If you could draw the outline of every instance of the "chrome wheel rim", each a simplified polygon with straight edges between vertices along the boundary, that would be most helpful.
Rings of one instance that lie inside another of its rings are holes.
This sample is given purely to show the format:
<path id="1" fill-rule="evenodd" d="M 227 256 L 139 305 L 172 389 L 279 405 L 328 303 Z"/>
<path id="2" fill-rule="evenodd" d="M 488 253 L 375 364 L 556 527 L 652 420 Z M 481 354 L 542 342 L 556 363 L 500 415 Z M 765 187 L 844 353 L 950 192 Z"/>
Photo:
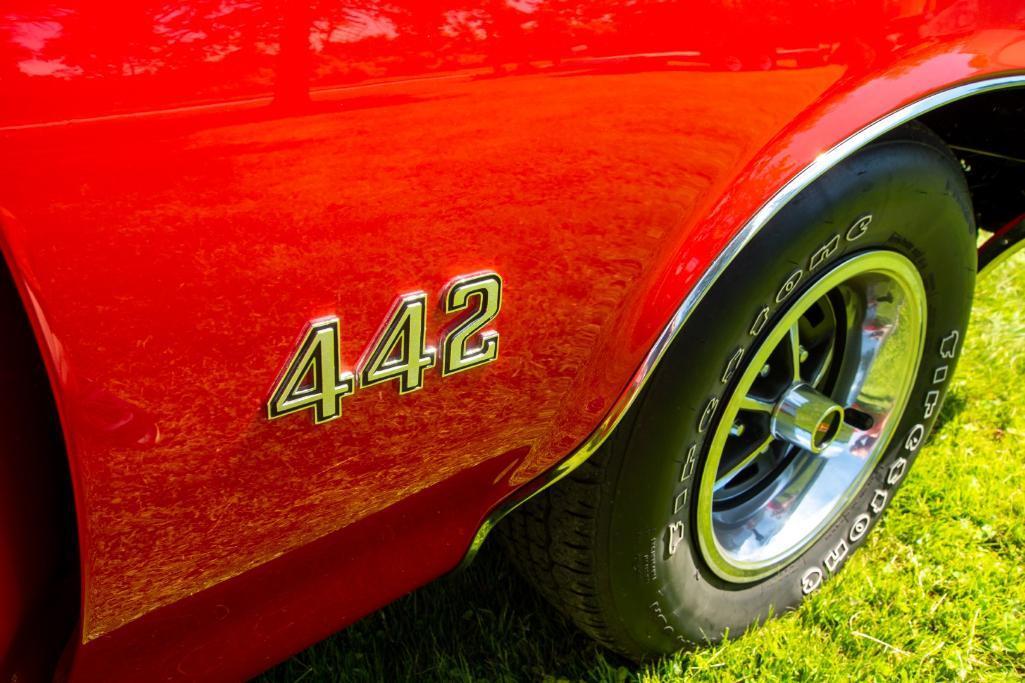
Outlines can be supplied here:
<path id="1" fill-rule="evenodd" d="M 834 266 L 784 309 L 758 343 L 741 356 L 735 379 L 712 435 L 699 486 L 696 524 L 698 544 L 708 565 L 720 578 L 737 583 L 756 581 L 779 570 L 800 555 L 825 532 L 849 505 L 884 453 L 908 401 L 921 360 L 926 320 L 926 296 L 922 279 L 912 262 L 898 253 L 880 250 L 857 255 Z"/>

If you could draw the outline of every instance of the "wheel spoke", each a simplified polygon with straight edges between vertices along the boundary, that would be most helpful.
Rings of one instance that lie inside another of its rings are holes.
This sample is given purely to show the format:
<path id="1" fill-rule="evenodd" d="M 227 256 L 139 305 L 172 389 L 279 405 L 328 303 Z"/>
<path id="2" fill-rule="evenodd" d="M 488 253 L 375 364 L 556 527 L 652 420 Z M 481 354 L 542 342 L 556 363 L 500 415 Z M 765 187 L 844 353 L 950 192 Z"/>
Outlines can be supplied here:
<path id="1" fill-rule="evenodd" d="M 800 340 L 799 321 L 795 321 L 791 326 L 788 335 L 788 341 L 790 348 L 790 352 L 789 357 L 793 371 L 793 378 L 796 382 L 801 380 L 801 349 Z"/>
<path id="2" fill-rule="evenodd" d="M 762 399 L 749 395 L 745 395 L 741 400 L 739 407 L 742 410 L 765 413 L 771 413 L 775 404 L 771 401 Z"/>
<path id="3" fill-rule="evenodd" d="M 829 371 L 831 366 L 834 354 L 834 350 L 831 345 L 826 351 L 824 356 L 818 366 L 809 383 L 815 388 L 819 388 Z"/>
<path id="4" fill-rule="evenodd" d="M 752 443 L 749 448 L 740 458 L 738 462 L 734 465 L 724 474 L 715 481 L 713 490 L 717 491 L 727 485 L 733 478 L 747 467 L 754 460 L 766 450 L 774 442 L 774 437 L 770 434 L 761 440 Z"/>

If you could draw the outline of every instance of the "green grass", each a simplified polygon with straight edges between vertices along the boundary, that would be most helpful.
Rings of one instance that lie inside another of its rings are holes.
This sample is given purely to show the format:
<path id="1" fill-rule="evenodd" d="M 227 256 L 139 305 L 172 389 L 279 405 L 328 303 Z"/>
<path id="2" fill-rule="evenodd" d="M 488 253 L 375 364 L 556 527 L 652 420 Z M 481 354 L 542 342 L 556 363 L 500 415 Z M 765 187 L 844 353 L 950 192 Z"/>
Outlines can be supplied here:
<path id="1" fill-rule="evenodd" d="M 907 481 L 865 547 L 849 561 L 844 571 L 798 610 L 722 645 L 681 654 L 654 665 L 639 667 L 595 646 L 535 595 L 510 568 L 493 542 L 488 543 L 473 567 L 420 590 L 300 654 L 264 675 L 266 681 L 431 680 L 737 681 L 854 680 L 1021 680 L 1025 673 L 1025 253 L 978 286 L 974 316 L 962 361 L 937 427 Z"/>

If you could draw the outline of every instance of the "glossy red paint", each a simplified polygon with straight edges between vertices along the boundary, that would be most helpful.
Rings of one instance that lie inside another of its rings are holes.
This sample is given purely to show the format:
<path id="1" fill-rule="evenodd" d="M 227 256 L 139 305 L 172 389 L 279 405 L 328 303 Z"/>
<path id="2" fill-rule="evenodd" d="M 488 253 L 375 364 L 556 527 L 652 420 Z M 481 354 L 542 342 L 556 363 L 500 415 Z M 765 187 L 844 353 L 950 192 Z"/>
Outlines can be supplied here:
<path id="1" fill-rule="evenodd" d="M 12 0 L 0 25 L 0 216 L 4 251 L 44 351 L 62 421 L 75 491 L 82 581 L 80 631 L 64 662 L 71 680 L 232 679 L 253 673 L 457 565 L 487 511 L 576 448 L 605 415 L 680 302 L 728 240 L 775 190 L 829 146 L 904 103 L 957 82 L 1025 69 L 1025 12 L 1017 1 L 836 1 L 799 9 L 779 1 L 646 3 L 501 1 L 468 6 L 449 2 L 90 2 L 71 0 L 62 7 Z M 500 358 L 489 366 L 443 379 L 435 367 L 421 391 L 400 397 L 393 384 L 356 390 L 339 420 L 318 427 L 301 414 L 267 422 L 263 403 L 304 324 L 326 314 L 340 317 L 342 365 L 352 368 L 398 294 L 421 289 L 430 296 L 429 339 L 436 344 L 445 322 L 437 294 L 453 276 L 489 268 L 505 280 Z"/>

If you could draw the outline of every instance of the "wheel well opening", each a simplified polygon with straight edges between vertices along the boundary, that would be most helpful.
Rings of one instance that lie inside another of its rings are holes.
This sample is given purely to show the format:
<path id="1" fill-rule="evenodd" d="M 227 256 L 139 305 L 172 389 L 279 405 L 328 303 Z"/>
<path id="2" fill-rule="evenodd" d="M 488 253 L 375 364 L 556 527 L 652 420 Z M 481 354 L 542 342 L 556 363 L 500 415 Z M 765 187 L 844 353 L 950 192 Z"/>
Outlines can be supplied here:
<path id="1" fill-rule="evenodd" d="M 0 592 L 0 671 L 5 679 L 43 680 L 50 678 L 77 620 L 80 587 L 78 549 L 70 472 L 57 411 L 45 367 L 30 322 L 7 265 L 0 258 L 0 323 L 5 331 L 0 337 L 0 380 L 6 389 L 0 396 Z"/>
<path id="2" fill-rule="evenodd" d="M 939 135 L 961 161 L 968 181 L 978 226 L 983 230 L 994 232 L 1025 213 L 1025 137 L 1021 134 L 1025 123 L 1025 88 L 1010 88 L 977 95 L 953 102 L 921 116 L 919 120 Z"/>

